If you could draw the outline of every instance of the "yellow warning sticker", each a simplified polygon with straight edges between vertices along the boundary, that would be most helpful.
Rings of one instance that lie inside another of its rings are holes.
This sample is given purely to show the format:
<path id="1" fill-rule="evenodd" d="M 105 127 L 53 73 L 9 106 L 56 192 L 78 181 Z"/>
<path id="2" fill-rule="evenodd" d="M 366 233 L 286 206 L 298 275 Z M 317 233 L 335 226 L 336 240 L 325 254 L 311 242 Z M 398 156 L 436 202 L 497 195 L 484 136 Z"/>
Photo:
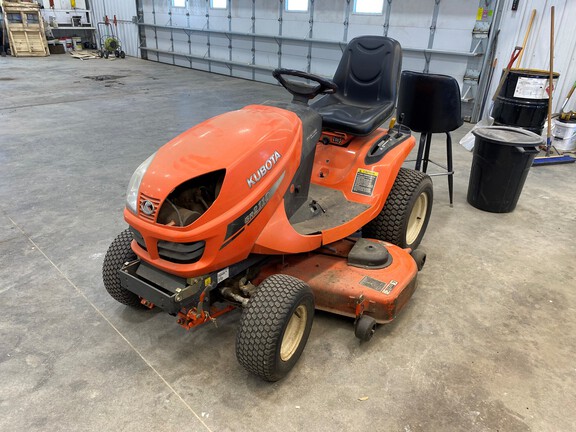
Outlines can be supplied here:
<path id="1" fill-rule="evenodd" d="M 484 9 L 481 7 L 479 7 L 477 12 L 476 21 L 481 21 L 483 18 Z"/>
<path id="2" fill-rule="evenodd" d="M 212 282 L 211 277 L 207 277 L 204 281 L 206 287 L 211 285 Z"/>
<path id="3" fill-rule="evenodd" d="M 373 171 L 360 168 L 357 171 L 352 190 L 352 192 L 360 194 L 367 196 L 372 196 L 373 192 L 378 176 L 378 172 Z"/>

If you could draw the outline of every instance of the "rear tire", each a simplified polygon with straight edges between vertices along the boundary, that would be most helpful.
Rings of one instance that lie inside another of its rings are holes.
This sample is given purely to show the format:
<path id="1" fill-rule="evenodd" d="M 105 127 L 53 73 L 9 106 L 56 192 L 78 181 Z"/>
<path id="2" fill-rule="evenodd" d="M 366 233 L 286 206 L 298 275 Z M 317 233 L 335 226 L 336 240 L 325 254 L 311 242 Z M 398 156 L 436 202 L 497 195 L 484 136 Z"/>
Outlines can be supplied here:
<path id="1" fill-rule="evenodd" d="M 403 248 L 416 249 L 422 240 L 428 224 L 432 208 L 433 196 L 433 185 L 429 176 L 421 172 L 405 168 L 401 168 L 384 206 L 380 214 L 363 228 L 363 237 L 376 239 L 389 242 Z"/>
<path id="2" fill-rule="evenodd" d="M 104 259 L 102 272 L 104 285 L 109 294 L 117 301 L 127 306 L 138 308 L 143 308 L 140 297 L 122 287 L 118 273 L 125 263 L 137 259 L 137 257 L 131 248 L 132 235 L 128 229 L 126 229 L 116 237 L 109 247 Z"/>
<path id="3" fill-rule="evenodd" d="M 246 369 L 267 381 L 277 381 L 285 376 L 294 366 L 300 357 L 308 339 L 312 324 L 314 312 L 314 300 L 311 288 L 301 280 L 290 276 L 278 274 L 268 277 L 259 286 L 242 315 L 236 341 L 236 355 L 239 363 Z"/>
<path id="4" fill-rule="evenodd" d="M 120 51 L 120 58 L 124 59 L 126 55 L 124 51 Z"/>

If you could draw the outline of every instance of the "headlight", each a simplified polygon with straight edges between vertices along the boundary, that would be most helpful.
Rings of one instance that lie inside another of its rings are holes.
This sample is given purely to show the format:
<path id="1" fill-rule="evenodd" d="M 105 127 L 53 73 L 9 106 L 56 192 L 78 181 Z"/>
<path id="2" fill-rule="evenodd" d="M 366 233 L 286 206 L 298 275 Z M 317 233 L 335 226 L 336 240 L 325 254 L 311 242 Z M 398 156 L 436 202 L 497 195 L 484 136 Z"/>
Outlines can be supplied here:
<path id="1" fill-rule="evenodd" d="M 137 214 L 138 193 L 142 179 L 153 159 L 156 153 L 154 153 L 141 164 L 135 171 L 132 176 L 128 186 L 126 204 L 127 208 L 135 214 Z"/>

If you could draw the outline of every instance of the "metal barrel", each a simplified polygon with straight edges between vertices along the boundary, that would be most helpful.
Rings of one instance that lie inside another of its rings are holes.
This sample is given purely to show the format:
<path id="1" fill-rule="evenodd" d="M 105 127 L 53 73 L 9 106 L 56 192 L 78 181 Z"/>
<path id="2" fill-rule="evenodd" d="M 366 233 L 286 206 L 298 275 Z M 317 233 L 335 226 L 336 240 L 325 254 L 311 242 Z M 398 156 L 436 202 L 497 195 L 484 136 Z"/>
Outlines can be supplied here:
<path id="1" fill-rule="evenodd" d="M 548 97 L 549 71 L 532 69 L 511 69 L 497 97 L 492 110 L 492 115 L 495 125 L 500 125 L 520 127 L 541 135 L 546 121 L 549 101 Z M 554 86 L 556 84 L 560 74 L 554 71 Z"/>

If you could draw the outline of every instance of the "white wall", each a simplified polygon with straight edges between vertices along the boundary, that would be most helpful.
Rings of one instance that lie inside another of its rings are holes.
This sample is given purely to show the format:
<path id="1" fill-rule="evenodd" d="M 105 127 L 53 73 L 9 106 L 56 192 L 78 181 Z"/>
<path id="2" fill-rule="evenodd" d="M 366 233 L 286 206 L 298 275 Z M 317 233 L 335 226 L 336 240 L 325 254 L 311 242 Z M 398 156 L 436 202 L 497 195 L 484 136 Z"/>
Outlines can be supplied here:
<path id="1" fill-rule="evenodd" d="M 537 10 L 536 18 L 532 27 L 531 35 L 523 56 L 521 67 L 526 68 L 549 70 L 550 18 L 550 7 L 555 5 L 555 26 L 554 71 L 560 72 L 560 78 L 556 89 L 553 94 L 553 112 L 558 112 L 570 88 L 576 79 L 576 62 L 575 58 L 576 42 L 576 0 L 521 0 L 519 10 L 511 11 L 512 0 L 505 0 L 504 12 L 501 23 L 500 32 L 496 54 L 497 62 L 495 75 L 488 96 L 492 96 L 496 89 L 501 70 L 506 67 L 515 46 L 521 47 L 533 8 Z M 576 110 L 576 93 L 566 109 Z M 487 104 L 485 114 L 489 113 L 491 104 Z"/>

